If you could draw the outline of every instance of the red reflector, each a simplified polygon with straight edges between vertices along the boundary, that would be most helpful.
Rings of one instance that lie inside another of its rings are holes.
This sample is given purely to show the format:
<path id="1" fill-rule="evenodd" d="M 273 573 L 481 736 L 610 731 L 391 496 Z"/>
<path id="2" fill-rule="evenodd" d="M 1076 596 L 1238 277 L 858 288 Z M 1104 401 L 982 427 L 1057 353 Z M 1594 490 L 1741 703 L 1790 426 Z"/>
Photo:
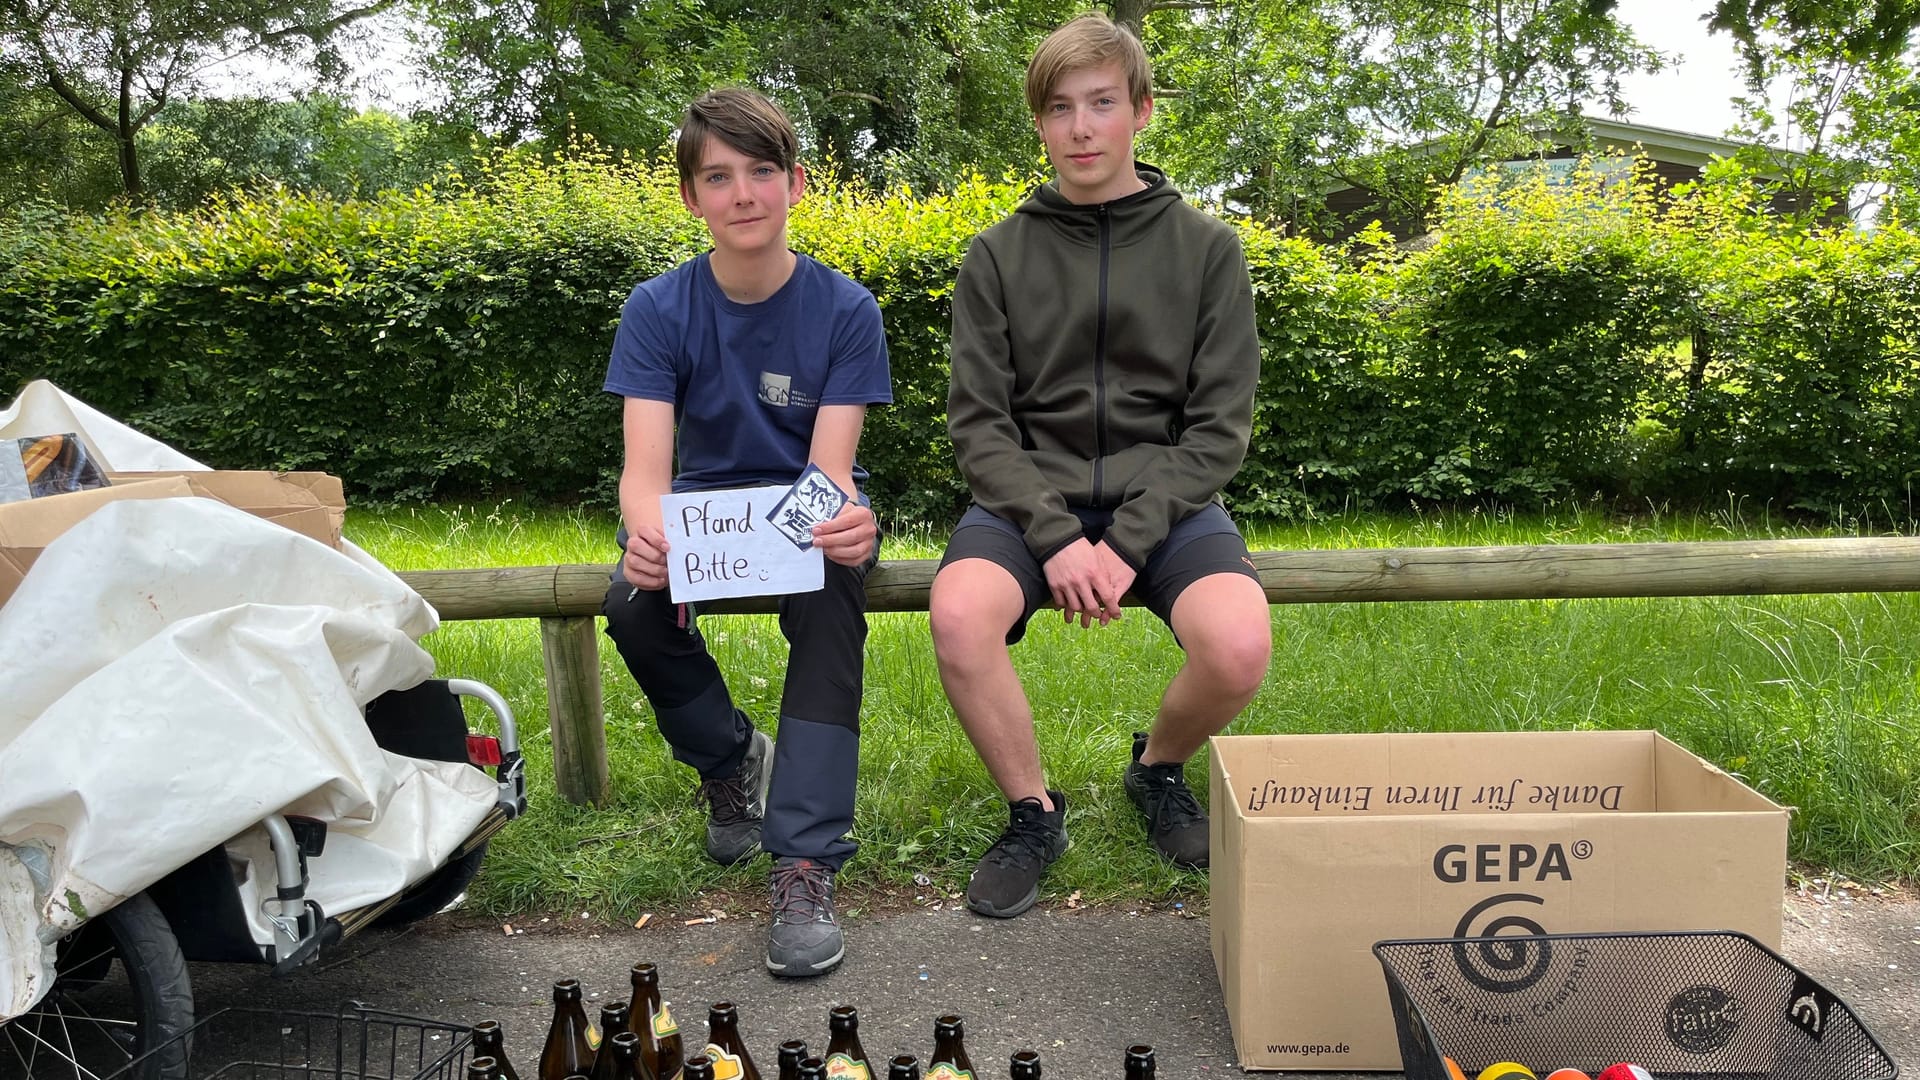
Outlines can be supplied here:
<path id="1" fill-rule="evenodd" d="M 471 764 L 481 767 L 497 767 L 503 762 L 499 741 L 496 737 L 469 733 L 466 738 L 468 758 Z"/>

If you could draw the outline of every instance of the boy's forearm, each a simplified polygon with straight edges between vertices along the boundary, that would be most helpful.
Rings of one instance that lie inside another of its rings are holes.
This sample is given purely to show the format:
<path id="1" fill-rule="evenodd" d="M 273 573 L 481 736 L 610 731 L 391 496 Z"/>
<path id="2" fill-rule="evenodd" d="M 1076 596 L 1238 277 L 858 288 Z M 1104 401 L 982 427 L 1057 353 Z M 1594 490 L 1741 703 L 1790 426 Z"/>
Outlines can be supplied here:
<path id="1" fill-rule="evenodd" d="M 1079 522 L 1066 508 L 1064 498 L 1044 478 L 1022 446 L 1011 409 L 1012 366 L 1007 351 L 1007 319 L 998 297 L 1000 283 L 989 252 L 977 244 L 963 265 L 955 290 L 948 425 L 958 464 L 975 501 L 985 509 L 1018 525 L 1037 558 L 1044 559 L 1080 534 Z"/>
<path id="2" fill-rule="evenodd" d="M 1236 243 L 1213 261 L 1206 294 L 1214 300 L 1202 312 L 1198 347 L 1194 359 L 1195 389 L 1186 406 L 1186 425 L 1177 444 L 1168 447 L 1133 478 L 1127 498 L 1118 509 L 1108 536 L 1114 549 L 1138 568 L 1178 520 L 1206 506 L 1239 472 L 1250 442 L 1253 406 L 1259 380 L 1261 356 L 1249 278 Z"/>

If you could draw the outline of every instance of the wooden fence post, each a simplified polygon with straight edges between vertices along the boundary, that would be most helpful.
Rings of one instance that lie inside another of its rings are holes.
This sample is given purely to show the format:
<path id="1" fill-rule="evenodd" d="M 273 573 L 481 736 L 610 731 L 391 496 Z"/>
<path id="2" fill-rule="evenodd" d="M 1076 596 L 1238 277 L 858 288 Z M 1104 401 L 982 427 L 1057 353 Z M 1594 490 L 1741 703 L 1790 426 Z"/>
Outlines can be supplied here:
<path id="1" fill-rule="evenodd" d="M 608 792 L 609 774 L 605 740 L 602 692 L 595 617 L 544 617 L 540 619 L 556 786 L 561 796 L 576 804 L 604 804 Z"/>

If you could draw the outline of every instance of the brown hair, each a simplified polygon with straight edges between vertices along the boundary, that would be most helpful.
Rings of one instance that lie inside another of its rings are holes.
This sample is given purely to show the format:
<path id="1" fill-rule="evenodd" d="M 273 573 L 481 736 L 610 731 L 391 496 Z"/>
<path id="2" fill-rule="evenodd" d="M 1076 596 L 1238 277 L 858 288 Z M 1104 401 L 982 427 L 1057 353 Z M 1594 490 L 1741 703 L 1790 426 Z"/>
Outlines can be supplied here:
<path id="1" fill-rule="evenodd" d="M 1132 105 L 1137 110 L 1151 94 L 1151 67 L 1142 44 L 1132 31 L 1115 23 L 1102 12 L 1087 12 L 1058 27 L 1037 48 L 1027 69 L 1025 92 L 1031 113 L 1041 114 L 1058 81 L 1070 73 L 1118 61 L 1125 72 Z"/>
<path id="2" fill-rule="evenodd" d="M 683 119 L 675 149 L 680 183 L 690 184 L 701 165 L 709 137 L 716 138 L 752 160 L 772 162 L 791 175 L 797 159 L 797 137 L 791 121 L 780 107 L 756 91 L 737 87 L 725 87 L 706 92 L 691 103 Z"/>

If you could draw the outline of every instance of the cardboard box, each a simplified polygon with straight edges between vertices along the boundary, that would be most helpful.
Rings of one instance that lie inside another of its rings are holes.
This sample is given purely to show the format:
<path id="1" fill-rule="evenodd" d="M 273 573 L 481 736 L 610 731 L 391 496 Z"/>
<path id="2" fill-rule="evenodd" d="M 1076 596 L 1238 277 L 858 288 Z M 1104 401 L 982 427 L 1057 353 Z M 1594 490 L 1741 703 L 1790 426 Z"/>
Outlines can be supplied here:
<path id="1" fill-rule="evenodd" d="M 341 540 L 345 507 L 342 483 L 337 477 L 322 472 L 218 471 L 195 471 L 109 472 L 109 479 L 116 484 L 166 478 L 184 478 L 191 486 L 193 494 L 214 498 L 337 548 Z"/>
<path id="2" fill-rule="evenodd" d="M 339 478 L 319 472 L 211 471 L 160 471 L 109 473 L 110 487 L 0 504 L 0 605 L 6 602 L 29 567 L 48 543 L 107 502 L 128 498 L 207 497 L 219 500 L 338 549 L 344 518 L 344 494 Z"/>
<path id="3" fill-rule="evenodd" d="M 106 503 L 123 499 L 152 499 L 190 496 L 194 493 L 188 481 L 177 477 L 166 477 L 140 482 L 129 482 L 113 486 L 0 504 L 0 604 L 4 604 L 47 544 Z"/>
<path id="4" fill-rule="evenodd" d="M 1401 1069 L 1383 971 L 1370 950 L 1378 939 L 1623 930 L 1733 929 L 1779 947 L 1788 811 L 1653 731 L 1215 737 L 1211 742 L 1211 927 L 1213 951 L 1243 1069 L 1337 1071 Z M 1468 970 L 1482 955 L 1476 948 L 1445 958 L 1436 980 L 1496 980 L 1515 1007 L 1483 1022 L 1516 1028 L 1582 989 L 1578 956 L 1554 955 L 1545 963 L 1493 954 L 1493 968 Z"/>

